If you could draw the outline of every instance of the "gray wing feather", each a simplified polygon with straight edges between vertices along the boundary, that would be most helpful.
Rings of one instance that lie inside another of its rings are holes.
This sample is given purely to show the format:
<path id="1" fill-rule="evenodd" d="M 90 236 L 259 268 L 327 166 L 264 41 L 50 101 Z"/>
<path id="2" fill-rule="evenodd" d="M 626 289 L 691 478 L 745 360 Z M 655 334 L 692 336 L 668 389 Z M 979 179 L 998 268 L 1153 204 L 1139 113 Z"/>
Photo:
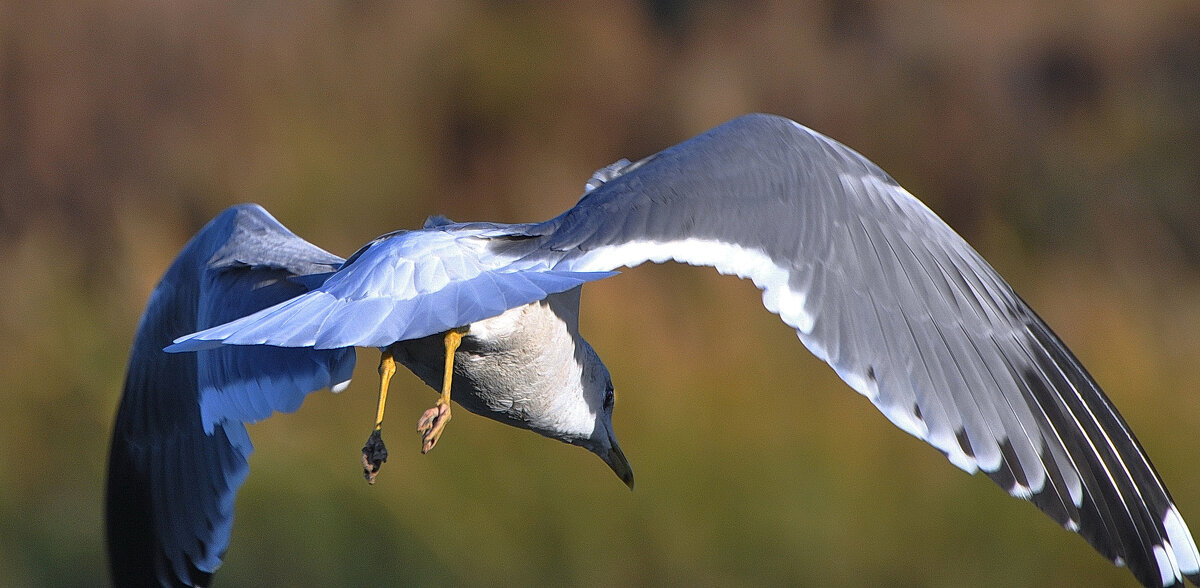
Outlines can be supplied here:
<path id="1" fill-rule="evenodd" d="M 354 364 L 353 349 L 222 348 L 189 354 L 169 354 L 162 351 L 175 337 L 236 318 L 301 293 L 339 266 L 342 260 L 296 237 L 255 204 L 228 208 L 198 233 L 177 257 L 150 297 L 135 338 L 111 442 L 106 499 L 106 530 L 112 576 L 115 586 L 175 586 L 206 585 L 221 561 L 230 536 L 235 495 L 248 472 L 247 458 L 252 449 L 244 424 L 264 418 L 276 410 L 295 410 L 306 393 L 348 380 Z"/>
<path id="2" fill-rule="evenodd" d="M 1068 349 L 982 258 L 946 224 L 875 165 L 843 145 L 788 120 L 750 114 L 646 159 L 592 187 L 575 207 L 556 218 L 525 230 L 535 242 L 497 243 L 493 247 L 540 259 L 560 271 L 604 271 L 649 261 L 679 260 L 752 279 L 764 292 L 764 304 L 797 330 L 803 343 L 901 428 L 931 443 L 966 472 L 981 470 L 1012 495 L 1030 500 L 1065 527 L 1080 533 L 1105 556 L 1128 567 L 1148 587 L 1200 581 L 1200 556 L 1166 490 L 1126 423 Z"/>

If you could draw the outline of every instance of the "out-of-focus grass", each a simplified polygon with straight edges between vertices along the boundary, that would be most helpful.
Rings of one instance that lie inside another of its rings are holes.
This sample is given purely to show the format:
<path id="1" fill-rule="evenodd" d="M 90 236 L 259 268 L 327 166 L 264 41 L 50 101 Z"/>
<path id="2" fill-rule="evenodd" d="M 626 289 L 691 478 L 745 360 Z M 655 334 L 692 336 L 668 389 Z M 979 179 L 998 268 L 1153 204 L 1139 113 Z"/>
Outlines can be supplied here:
<path id="1" fill-rule="evenodd" d="M 950 3 L 833 2 L 812 4 L 615 3 L 391 5 L 177 4 L 109 0 L 92 3 L 0 3 L 0 253 L 6 263 L 0 318 L 0 585 L 93 585 L 104 581 L 101 502 L 108 435 L 138 314 L 153 284 L 191 233 L 229 203 L 258 200 L 299 234 L 343 256 L 374 236 L 441 212 L 459 220 L 528 221 L 550 217 L 571 204 L 591 171 L 620 157 L 641 157 L 746 111 L 776 111 L 839 138 L 878 162 L 976 244 L 1081 357 L 1137 431 L 1186 516 L 1200 517 L 1200 470 L 1195 469 L 1196 357 L 1200 356 L 1200 107 L 1200 14 L 1193 3 L 1091 3 L 1084 9 L 1030 2 L 985 9 Z M 356 383 L 341 397 L 318 392 L 297 412 L 254 426 L 253 472 L 243 490 L 221 585 L 556 584 L 1001 586 L 1129 585 L 1132 579 L 1030 507 L 949 466 L 937 452 L 897 430 L 804 350 L 791 331 L 764 310 L 752 285 L 697 268 L 650 265 L 589 287 L 584 295 L 583 330 L 611 367 L 619 392 L 616 429 L 638 476 L 632 494 L 591 454 L 461 412 L 435 453 L 421 457 L 411 423 L 434 397 L 412 377 L 398 378 L 387 415 L 392 457 L 375 488 L 361 482 L 357 454 L 373 416 L 375 351 L 362 350 Z"/>

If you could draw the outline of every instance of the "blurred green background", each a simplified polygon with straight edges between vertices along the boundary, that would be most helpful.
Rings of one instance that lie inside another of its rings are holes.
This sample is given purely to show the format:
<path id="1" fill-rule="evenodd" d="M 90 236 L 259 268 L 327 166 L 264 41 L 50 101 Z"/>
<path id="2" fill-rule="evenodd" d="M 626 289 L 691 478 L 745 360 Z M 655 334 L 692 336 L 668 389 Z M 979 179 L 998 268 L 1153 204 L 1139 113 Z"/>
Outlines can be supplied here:
<path id="1" fill-rule="evenodd" d="M 374 236 L 443 213 L 457 220 L 533 221 L 552 217 L 574 202 L 592 171 L 621 157 L 642 157 L 747 111 L 786 115 L 861 150 L 931 206 L 985 255 L 1079 355 L 1129 420 L 1195 529 L 1200 529 L 1199 437 L 1200 274 L 1200 4 L 1191 1 L 943 2 L 641 2 L 489 3 L 92 1 L 35 3 L 1 0 L 0 5 L 0 257 L 5 263 L 0 320 L 0 586 L 98 585 L 105 582 L 101 504 L 108 439 L 136 321 L 153 285 L 188 237 L 224 206 L 258 201 L 298 234 L 344 257 Z M 362 350 L 356 383 L 342 395 L 315 393 L 301 410 L 250 428 L 257 447 L 219 585 L 566 585 L 1126 586 L 1134 581 L 1027 504 L 1008 498 L 988 480 L 956 471 L 935 450 L 897 430 L 803 349 L 789 328 L 764 311 L 753 285 L 698 268 L 648 265 L 586 289 L 583 330 L 608 363 L 619 391 L 616 429 L 639 478 L 632 494 L 591 454 L 461 412 L 436 450 L 422 457 L 412 425 L 434 396 L 408 373 L 396 380 L 388 414 L 392 457 L 374 488 L 362 482 L 358 453 L 374 416 L 376 351 Z"/>

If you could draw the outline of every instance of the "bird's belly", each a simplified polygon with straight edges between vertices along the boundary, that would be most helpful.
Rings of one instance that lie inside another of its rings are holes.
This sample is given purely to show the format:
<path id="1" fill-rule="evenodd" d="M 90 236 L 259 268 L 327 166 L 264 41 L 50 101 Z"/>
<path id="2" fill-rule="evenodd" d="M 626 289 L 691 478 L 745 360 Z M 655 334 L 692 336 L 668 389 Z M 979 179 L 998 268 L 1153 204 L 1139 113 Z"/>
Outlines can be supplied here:
<path id="1" fill-rule="evenodd" d="M 580 369 L 576 356 L 578 344 L 562 315 L 578 313 L 578 289 L 570 292 L 551 296 L 544 300 L 510 309 L 500 315 L 470 324 L 455 354 L 451 392 L 451 399 L 469 411 L 510 425 L 537 430 L 556 417 L 552 404 L 562 391 L 579 387 Z M 444 333 L 400 342 L 393 345 L 394 357 L 435 390 L 440 391 L 445 368 Z"/>
<path id="2" fill-rule="evenodd" d="M 529 360 L 521 349 L 488 349 L 485 353 L 465 337 L 463 343 L 455 354 L 454 371 L 451 388 L 451 399 L 470 412 L 514 426 L 529 428 L 530 414 L 536 405 L 536 391 L 542 389 L 545 374 L 538 367 L 538 362 Z M 442 334 L 396 343 L 393 347 L 394 357 L 434 390 L 440 392 L 444 373 L 445 353 Z"/>

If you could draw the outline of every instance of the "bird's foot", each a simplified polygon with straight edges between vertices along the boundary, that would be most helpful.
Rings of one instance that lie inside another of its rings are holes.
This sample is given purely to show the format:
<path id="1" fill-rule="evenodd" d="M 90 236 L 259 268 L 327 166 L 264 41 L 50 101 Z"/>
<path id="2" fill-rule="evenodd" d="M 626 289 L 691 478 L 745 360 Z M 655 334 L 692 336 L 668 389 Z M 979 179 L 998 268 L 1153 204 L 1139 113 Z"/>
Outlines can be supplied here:
<path id="1" fill-rule="evenodd" d="M 388 452 L 382 439 L 380 429 L 375 429 L 371 434 L 368 439 L 362 450 L 362 463 L 364 475 L 368 483 L 373 485 L 383 462 L 387 462 Z"/>
<path id="2" fill-rule="evenodd" d="M 449 403 L 439 398 L 437 404 L 423 413 L 419 420 L 417 429 L 422 438 L 422 453 L 428 453 L 437 443 L 446 425 L 451 420 L 451 411 Z"/>

